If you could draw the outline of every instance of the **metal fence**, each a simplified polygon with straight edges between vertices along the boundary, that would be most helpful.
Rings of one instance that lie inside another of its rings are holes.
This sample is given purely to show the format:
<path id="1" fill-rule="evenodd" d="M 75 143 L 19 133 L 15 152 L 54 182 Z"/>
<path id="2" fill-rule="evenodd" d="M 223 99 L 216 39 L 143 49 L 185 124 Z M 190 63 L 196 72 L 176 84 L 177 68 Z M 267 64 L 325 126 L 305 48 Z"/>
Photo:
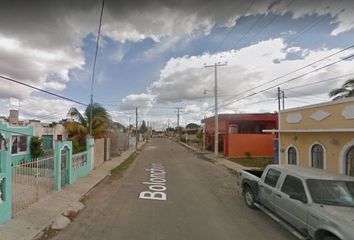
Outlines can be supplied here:
<path id="1" fill-rule="evenodd" d="M 75 170 L 81 168 L 81 167 L 86 165 L 87 163 L 87 152 L 85 152 L 87 151 L 76 154 L 72 155 L 72 169 Z"/>
<path id="2" fill-rule="evenodd" d="M 12 166 L 12 187 L 13 215 L 26 208 L 36 202 L 40 199 L 47 195 L 54 190 L 54 157 L 44 157 L 46 158 L 36 159 L 30 162 L 20 163 L 16 165 Z"/>
<path id="3" fill-rule="evenodd" d="M 4 190 L 3 185 L 4 187 L 4 181 L 5 177 L 0 177 L 0 204 L 4 201 L 3 188 Z"/>

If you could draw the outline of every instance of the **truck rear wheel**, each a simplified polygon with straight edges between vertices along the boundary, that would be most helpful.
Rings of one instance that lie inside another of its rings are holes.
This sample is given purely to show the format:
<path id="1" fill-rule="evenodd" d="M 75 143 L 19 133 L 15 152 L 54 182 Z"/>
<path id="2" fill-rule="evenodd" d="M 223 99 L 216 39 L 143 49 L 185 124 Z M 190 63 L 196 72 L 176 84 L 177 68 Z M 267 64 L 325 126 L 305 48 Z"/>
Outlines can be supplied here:
<path id="1" fill-rule="evenodd" d="M 245 202 L 248 207 L 252 209 L 256 209 L 256 206 L 254 205 L 255 201 L 255 197 L 253 192 L 252 189 L 248 186 L 246 186 L 244 192 L 244 196 Z"/>

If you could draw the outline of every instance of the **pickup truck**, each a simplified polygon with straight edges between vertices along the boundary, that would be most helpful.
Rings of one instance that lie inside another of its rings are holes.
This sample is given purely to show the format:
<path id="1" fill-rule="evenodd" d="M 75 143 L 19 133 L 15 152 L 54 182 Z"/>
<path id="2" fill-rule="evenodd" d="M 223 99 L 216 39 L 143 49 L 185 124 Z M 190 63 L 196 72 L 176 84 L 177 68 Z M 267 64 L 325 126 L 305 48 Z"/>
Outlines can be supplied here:
<path id="1" fill-rule="evenodd" d="M 259 208 L 275 220 L 287 228 L 300 239 L 331 240 L 354 240 L 354 178 L 318 169 L 301 167 L 293 165 L 268 165 L 263 172 L 257 171 L 240 171 L 238 182 L 242 190 L 246 205 L 252 209 Z"/>

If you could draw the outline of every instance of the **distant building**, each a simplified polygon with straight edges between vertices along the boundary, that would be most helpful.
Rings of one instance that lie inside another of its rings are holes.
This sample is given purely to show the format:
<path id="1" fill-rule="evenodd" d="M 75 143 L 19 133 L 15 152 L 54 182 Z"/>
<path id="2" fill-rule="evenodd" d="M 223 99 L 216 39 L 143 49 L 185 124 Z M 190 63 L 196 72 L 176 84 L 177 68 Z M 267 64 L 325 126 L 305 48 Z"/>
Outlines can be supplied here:
<path id="1" fill-rule="evenodd" d="M 269 133 L 263 133 L 263 129 L 277 128 L 277 115 L 272 113 L 251 113 L 249 114 L 219 114 L 218 118 L 219 120 L 219 152 L 223 152 L 224 156 L 229 157 L 236 157 L 255 156 L 270 157 L 274 155 L 274 139 L 277 137 L 273 134 Z M 202 120 L 201 122 L 205 125 L 205 145 L 207 150 L 214 151 L 214 116 Z"/>
<path id="2" fill-rule="evenodd" d="M 280 164 L 294 164 L 298 165 L 325 169 L 335 172 L 354 176 L 354 98 L 349 98 L 333 101 L 280 111 L 280 130 L 266 130 L 265 132 L 279 133 L 281 145 L 280 154 Z"/>
<path id="3" fill-rule="evenodd" d="M 15 164 L 23 160 L 31 160 L 30 145 L 31 139 L 35 136 L 42 138 L 43 142 L 42 149 L 48 150 L 53 149 L 54 143 L 56 141 L 62 141 L 68 139 L 68 133 L 62 123 L 43 123 L 37 120 L 21 121 L 19 119 L 19 115 L 18 110 L 10 110 L 9 118 L 0 118 L 0 133 L 7 142 L 7 145 L 10 149 L 12 161 Z M 4 147 L 3 142 L 0 147 Z"/>

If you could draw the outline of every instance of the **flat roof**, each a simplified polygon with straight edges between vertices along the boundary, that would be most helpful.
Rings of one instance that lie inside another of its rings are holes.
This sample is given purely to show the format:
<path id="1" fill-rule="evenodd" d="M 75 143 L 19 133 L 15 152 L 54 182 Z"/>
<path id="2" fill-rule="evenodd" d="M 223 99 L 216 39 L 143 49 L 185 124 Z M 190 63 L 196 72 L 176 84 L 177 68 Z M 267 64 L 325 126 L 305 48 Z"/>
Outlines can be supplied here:
<path id="1" fill-rule="evenodd" d="M 354 132 L 354 128 L 330 128 L 326 129 L 322 128 L 323 129 L 279 129 L 267 129 L 263 130 L 263 132 L 268 133 L 314 133 L 314 132 L 318 133 L 324 132 L 322 133 L 335 132 Z"/>
<path id="2" fill-rule="evenodd" d="M 342 174 L 339 174 L 325 170 L 315 168 L 305 167 L 294 165 L 286 165 L 288 164 L 282 165 L 277 165 L 273 164 L 275 165 L 269 165 L 275 169 L 280 169 L 295 176 L 298 176 L 305 179 L 312 179 L 333 180 L 337 180 L 354 181 L 354 177 L 347 176 Z"/>
<path id="3" fill-rule="evenodd" d="M 239 114 L 219 114 L 218 116 L 220 122 L 220 120 L 239 121 L 251 121 L 249 120 L 258 121 L 277 121 L 277 113 L 241 113 Z M 213 117 L 206 118 L 201 120 L 202 123 L 205 123 L 210 121 L 214 121 L 215 116 L 211 116 Z"/>
<path id="4" fill-rule="evenodd" d="M 308 109 L 320 107 L 327 106 L 344 103 L 350 102 L 354 102 L 354 97 L 347 97 L 349 98 L 337 99 L 339 100 L 329 101 L 325 102 L 316 104 L 307 105 L 300 107 L 292 108 L 284 110 L 281 110 L 280 113 L 283 113 L 295 111 L 306 109 Z"/>

